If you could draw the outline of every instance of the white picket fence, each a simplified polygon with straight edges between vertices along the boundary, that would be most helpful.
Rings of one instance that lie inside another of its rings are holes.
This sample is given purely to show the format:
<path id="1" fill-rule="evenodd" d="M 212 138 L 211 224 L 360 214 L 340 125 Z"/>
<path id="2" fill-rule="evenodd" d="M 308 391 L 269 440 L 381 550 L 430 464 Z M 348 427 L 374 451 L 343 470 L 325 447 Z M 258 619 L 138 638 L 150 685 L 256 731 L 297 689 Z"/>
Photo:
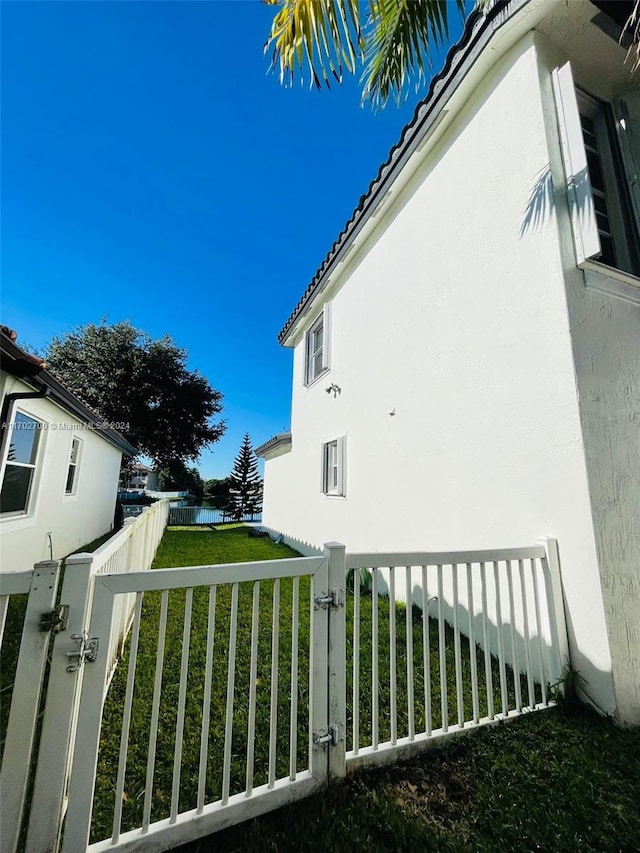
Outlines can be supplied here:
<path id="1" fill-rule="evenodd" d="M 361 766 L 392 762 L 460 732 L 550 706 L 554 700 L 548 686 L 558 682 L 569 659 L 556 541 L 546 540 L 532 547 L 493 551 L 405 554 L 348 554 L 339 543 L 328 543 L 322 556 L 252 563 L 142 571 L 102 570 L 93 575 L 94 595 L 84 630 L 101 641 L 97 660 L 61 677 L 72 703 L 56 710 L 69 731 L 58 721 L 59 743 L 71 744 L 64 757 L 40 754 L 26 849 L 31 853 L 62 849 L 63 853 L 112 850 L 163 851 L 308 795 Z M 103 691 L 112 670 L 110 654 L 118 629 L 122 601 L 135 603 L 126 674 L 118 672 L 118 692 L 124 687 L 124 702 L 118 707 L 119 731 L 114 733 L 111 708 L 109 742 L 120 741 L 111 766 L 107 752 L 101 760 L 109 782 L 99 784 L 99 820 L 90 843 L 103 712 L 111 697 Z M 132 720 L 147 719 L 144 736 L 131 743 Z M 68 805 L 61 843 L 60 834 L 68 781 Z M 112 801 L 106 830 L 105 789 Z M 143 664 L 154 679 L 137 680 Z M 248 650 L 248 669 L 244 665 L 240 648 Z M 402 599 L 411 603 L 404 609 L 395 605 Z M 53 792 L 44 798 L 46 781 Z"/>
<path id="2" fill-rule="evenodd" d="M 166 525 L 169 501 L 161 501 L 154 504 L 136 519 L 127 520 L 119 531 L 93 553 L 78 553 L 66 559 L 60 602 L 64 605 L 64 629 L 57 633 L 50 649 L 51 632 L 41 628 L 43 614 L 54 612 L 61 573 L 61 561 L 48 561 L 36 564 L 33 571 L 16 573 L 8 571 L 0 572 L 0 640 L 4 640 L 5 619 L 11 595 L 29 593 L 6 730 L 0 777 L 0 801 L 3 807 L 3 817 L 0 827 L 0 850 L 12 851 L 17 848 L 26 800 L 44 677 L 50 653 L 47 691 L 37 755 L 37 766 L 31 800 L 37 807 L 31 807 L 26 850 L 48 852 L 59 833 L 71 755 L 67 745 L 73 742 L 83 670 L 79 653 L 87 641 L 95 579 L 99 575 L 149 569 Z M 134 596 L 120 599 L 102 650 L 103 659 L 109 662 L 102 691 L 104 697 L 130 622 L 135 601 Z"/>

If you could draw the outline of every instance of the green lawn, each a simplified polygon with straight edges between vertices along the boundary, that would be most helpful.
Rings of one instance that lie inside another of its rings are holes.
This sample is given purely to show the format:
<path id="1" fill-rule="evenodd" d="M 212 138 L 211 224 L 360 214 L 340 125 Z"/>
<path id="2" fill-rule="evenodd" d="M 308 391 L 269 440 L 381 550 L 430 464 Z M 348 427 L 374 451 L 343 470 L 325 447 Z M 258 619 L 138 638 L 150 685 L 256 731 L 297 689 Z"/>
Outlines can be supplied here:
<path id="1" fill-rule="evenodd" d="M 141 825 L 160 608 L 160 593 L 149 593 L 144 598 L 136 672 L 123 811 L 123 831 Z M 189 528 L 167 529 L 154 562 L 155 568 L 280 558 L 296 555 L 291 549 L 264 539 L 249 538 L 246 526 L 230 525 L 213 531 Z M 170 592 L 155 775 L 152 820 L 167 818 L 170 798 L 181 660 L 185 592 Z M 209 595 L 208 587 L 194 590 L 179 810 L 191 809 L 196 805 Z M 112 682 L 106 703 L 97 778 L 92 837 L 96 840 L 110 835 L 114 800 L 114 788 L 128 661 L 127 649 Z M 216 627 L 207 780 L 207 803 L 220 798 L 224 735 L 231 585 L 221 585 L 217 591 Z M 253 583 L 239 584 L 238 631 L 231 772 L 231 794 L 244 790 L 246 767 L 251 618 Z M 271 671 L 272 580 L 261 583 L 255 751 L 255 786 L 267 781 Z M 277 777 L 288 775 L 289 741 L 292 580 L 281 580 L 277 755 Z M 309 608 L 310 579 L 300 581 L 298 713 L 297 769 L 307 768 Z M 361 600 L 361 694 L 360 745 L 365 746 L 371 740 L 371 597 L 364 595 Z M 379 722 L 381 743 L 390 738 L 389 681 L 389 648 L 390 616 L 388 599 L 379 599 Z M 396 604 L 398 736 L 408 735 L 405 606 Z M 422 616 L 416 608 L 412 614 L 415 677 L 416 732 L 425 729 L 422 660 Z M 432 714 L 433 728 L 441 726 L 439 652 L 436 622 L 430 625 Z M 348 681 L 347 748 L 352 749 L 351 721 L 353 596 L 347 596 L 347 673 Z M 455 663 L 452 631 L 446 630 L 446 659 L 450 721 L 456 721 Z M 484 656 L 477 649 L 481 716 L 487 714 Z M 499 705 L 498 665 L 493 660 L 494 702 Z M 464 702 L 466 719 L 471 716 L 471 698 L 467 677 Z M 463 643 L 462 666 L 467 676 L 470 668 L 468 644 Z M 509 691 L 513 702 L 513 674 L 509 671 Z"/>
<path id="2" fill-rule="evenodd" d="M 512 722 L 486 728 L 427 753 L 408 764 L 361 774 L 312 797 L 181 849 L 175 853 L 261 853 L 286 851 L 326 853 L 343 850 L 353 853 L 395 853 L 433 851 L 437 853 L 525 853 L 530 850 L 551 853 L 629 853 L 640 850 L 640 729 L 625 730 L 578 705 L 524 716 Z"/>

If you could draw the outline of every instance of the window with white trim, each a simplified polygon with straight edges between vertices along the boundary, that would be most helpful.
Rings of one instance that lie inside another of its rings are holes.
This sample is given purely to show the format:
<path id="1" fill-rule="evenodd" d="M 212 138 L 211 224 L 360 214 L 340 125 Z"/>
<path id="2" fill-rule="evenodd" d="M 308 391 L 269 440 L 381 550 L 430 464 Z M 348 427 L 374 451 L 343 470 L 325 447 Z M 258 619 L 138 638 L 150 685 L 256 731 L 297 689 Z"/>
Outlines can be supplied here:
<path id="1" fill-rule="evenodd" d="M 330 323 L 329 305 L 327 304 L 308 330 L 305 337 L 305 384 L 309 385 L 329 369 L 329 345 Z"/>
<path id="2" fill-rule="evenodd" d="M 42 425 L 38 420 L 16 411 L 7 441 L 5 462 L 0 493 L 0 514 L 5 516 L 25 514 L 28 510 L 33 491 Z"/>
<path id="3" fill-rule="evenodd" d="M 325 443 L 322 447 L 322 490 L 325 495 L 341 496 L 345 496 L 345 438 L 344 436 Z"/>
<path id="4" fill-rule="evenodd" d="M 640 153 L 637 149 L 638 140 L 633 140 L 626 102 L 622 98 L 608 104 L 577 88 L 568 63 L 554 72 L 553 79 L 562 153 L 564 163 L 577 263 L 594 260 L 620 271 L 640 276 L 640 187 L 638 183 Z"/>
<path id="5" fill-rule="evenodd" d="M 65 491 L 65 495 L 73 495 L 77 493 L 78 474 L 78 470 L 80 462 L 82 440 L 73 436 L 72 440 L 66 480 Z"/>

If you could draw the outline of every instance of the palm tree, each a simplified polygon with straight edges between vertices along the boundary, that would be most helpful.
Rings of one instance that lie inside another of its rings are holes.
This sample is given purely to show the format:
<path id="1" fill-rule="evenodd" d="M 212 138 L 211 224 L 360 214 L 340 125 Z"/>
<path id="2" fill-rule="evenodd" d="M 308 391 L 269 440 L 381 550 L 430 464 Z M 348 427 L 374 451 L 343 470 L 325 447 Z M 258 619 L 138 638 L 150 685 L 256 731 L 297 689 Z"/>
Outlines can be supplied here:
<path id="1" fill-rule="evenodd" d="M 341 83 L 344 72 L 354 73 L 359 65 L 363 65 L 363 100 L 371 102 L 375 107 L 384 106 L 391 96 L 398 102 L 405 95 L 412 79 L 417 88 L 425 81 L 425 68 L 429 69 L 432 51 L 446 42 L 449 31 L 449 16 L 451 11 L 464 16 L 466 0 L 361 0 L 263 0 L 266 4 L 280 6 L 274 18 L 266 48 L 272 50 L 272 69 L 279 67 L 281 82 L 292 82 L 308 66 L 313 84 L 319 88 L 330 85 L 332 78 Z M 634 69 L 640 67 L 640 0 L 636 0 L 624 30 L 631 34 L 633 45 L 631 49 Z M 496 0 L 475 0 L 479 9 L 491 6 Z"/>

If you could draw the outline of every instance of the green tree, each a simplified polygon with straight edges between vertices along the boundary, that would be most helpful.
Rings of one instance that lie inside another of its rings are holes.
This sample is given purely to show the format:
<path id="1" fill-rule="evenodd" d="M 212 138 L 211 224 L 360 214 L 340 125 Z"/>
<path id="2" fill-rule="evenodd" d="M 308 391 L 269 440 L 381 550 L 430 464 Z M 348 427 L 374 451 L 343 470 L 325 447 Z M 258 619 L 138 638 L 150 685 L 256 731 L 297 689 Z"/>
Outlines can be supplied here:
<path id="1" fill-rule="evenodd" d="M 262 504 L 263 483 L 259 475 L 257 458 L 251 444 L 249 435 L 245 434 L 242 444 L 230 476 L 232 483 L 229 491 L 230 497 L 230 507 L 234 520 L 238 521 L 247 516 L 260 512 Z"/>
<path id="2" fill-rule="evenodd" d="M 190 495 L 200 499 L 204 496 L 204 483 L 200 474 L 197 468 L 193 466 L 188 467 L 180 460 L 174 460 L 159 472 L 158 481 L 160 491 L 188 491 Z"/>
<path id="3" fill-rule="evenodd" d="M 230 505 L 230 489 L 233 483 L 231 477 L 227 477 L 223 479 L 210 479 L 205 481 L 204 486 L 204 491 L 205 497 L 209 499 L 213 507 L 220 509 L 228 509 Z"/>
<path id="4" fill-rule="evenodd" d="M 195 461 L 202 449 L 219 440 L 225 429 L 225 422 L 212 420 L 221 410 L 222 394 L 212 387 L 204 376 L 187 368 L 187 353 L 168 336 L 155 340 L 126 321 L 110 325 L 103 321 L 99 324 L 88 324 L 52 340 L 46 355 L 48 366 L 60 379 L 106 421 L 114 424 L 124 436 L 160 469 L 182 462 Z"/>
<path id="5" fill-rule="evenodd" d="M 307 68 L 316 87 L 329 86 L 333 79 L 341 83 L 344 72 L 353 73 L 363 65 L 363 100 L 371 102 L 375 106 L 384 106 L 391 96 L 398 102 L 408 91 L 411 80 L 418 87 L 425 81 L 433 50 L 446 43 L 449 32 L 450 12 L 465 14 L 465 0 L 349 0 L 264 0 L 265 4 L 278 6 L 265 49 L 271 49 L 271 69 L 278 68 L 282 82 L 292 82 L 298 74 L 302 76 Z M 640 67 L 640 0 L 634 0 L 625 29 L 631 36 L 633 43 L 631 50 L 634 68 Z M 476 7 L 485 8 L 493 5 L 495 0 L 476 0 Z"/>

